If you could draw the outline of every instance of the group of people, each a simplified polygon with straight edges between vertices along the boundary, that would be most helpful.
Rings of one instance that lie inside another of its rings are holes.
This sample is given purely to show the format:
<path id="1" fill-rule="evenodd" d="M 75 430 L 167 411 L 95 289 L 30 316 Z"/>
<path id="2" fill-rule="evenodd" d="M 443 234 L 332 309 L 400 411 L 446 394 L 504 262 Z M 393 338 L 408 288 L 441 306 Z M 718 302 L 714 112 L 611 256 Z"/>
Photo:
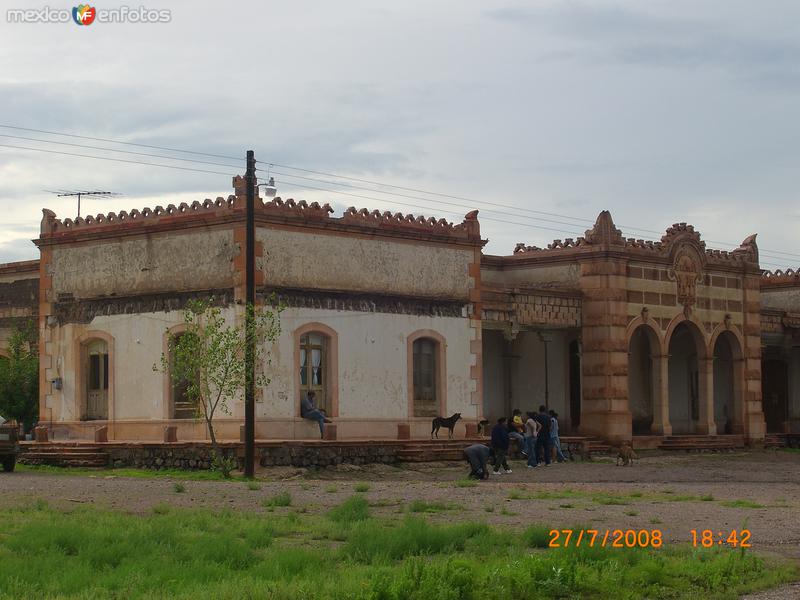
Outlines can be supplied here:
<path id="1" fill-rule="evenodd" d="M 505 417 L 500 417 L 491 432 L 491 445 L 476 444 L 465 449 L 464 453 L 471 467 L 470 478 L 485 479 L 489 475 L 487 463 L 492 463 L 496 475 L 512 472 L 507 461 L 511 440 L 515 440 L 521 452 L 527 459 L 527 468 L 535 468 L 542 465 L 550 467 L 552 460 L 550 455 L 554 453 L 559 463 L 566 460 L 561 448 L 558 425 L 558 414 L 542 405 L 538 412 L 528 411 L 524 420 L 520 409 L 514 409 L 510 421 Z"/>

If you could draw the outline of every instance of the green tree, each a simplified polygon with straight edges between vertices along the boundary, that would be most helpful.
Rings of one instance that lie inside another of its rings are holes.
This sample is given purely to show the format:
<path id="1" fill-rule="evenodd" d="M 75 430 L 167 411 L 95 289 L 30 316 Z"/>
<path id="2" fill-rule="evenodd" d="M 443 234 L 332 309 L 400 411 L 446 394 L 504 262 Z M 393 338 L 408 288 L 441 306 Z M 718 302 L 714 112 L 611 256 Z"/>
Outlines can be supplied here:
<path id="1" fill-rule="evenodd" d="M 7 419 L 13 419 L 23 424 L 25 432 L 29 432 L 38 419 L 39 393 L 39 367 L 36 332 L 33 322 L 29 321 L 25 326 L 13 328 L 10 338 L 7 358 L 0 357 L 0 414 Z"/>
<path id="2" fill-rule="evenodd" d="M 245 325 L 233 325 L 227 322 L 220 307 L 215 305 L 213 300 L 189 300 L 184 310 L 185 329 L 181 334 L 169 336 L 169 352 L 161 355 L 160 365 L 154 365 L 153 369 L 168 373 L 173 383 L 185 387 L 187 399 L 195 406 L 198 416 L 204 419 L 212 445 L 215 466 L 228 478 L 233 468 L 233 461 L 226 460 L 217 440 L 213 420 L 218 411 L 230 415 L 230 402 L 238 397 L 242 397 L 247 375 L 244 358 L 245 346 L 248 332 Z M 246 307 L 253 323 L 251 333 L 255 340 L 256 386 L 263 388 L 271 382 L 266 375 L 265 368 L 271 361 L 266 348 L 272 345 L 280 333 L 280 315 L 284 307 L 276 306 L 273 297 L 272 308 L 260 308 Z"/>

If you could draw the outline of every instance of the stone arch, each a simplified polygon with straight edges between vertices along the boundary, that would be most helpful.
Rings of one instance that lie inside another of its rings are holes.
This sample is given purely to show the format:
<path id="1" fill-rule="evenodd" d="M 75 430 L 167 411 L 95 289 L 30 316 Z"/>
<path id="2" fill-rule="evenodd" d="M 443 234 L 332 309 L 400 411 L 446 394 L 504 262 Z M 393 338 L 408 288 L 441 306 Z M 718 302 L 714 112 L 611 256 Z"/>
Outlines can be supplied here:
<path id="1" fill-rule="evenodd" d="M 649 323 L 641 322 L 636 326 L 629 327 L 628 338 L 628 371 L 627 369 L 629 406 L 632 422 L 632 431 L 634 435 L 648 435 L 654 432 L 654 427 L 660 420 L 657 409 L 661 406 L 660 390 L 660 377 L 661 341 L 659 333 Z"/>
<path id="2" fill-rule="evenodd" d="M 89 420 L 104 421 L 113 423 L 115 419 L 115 405 L 114 401 L 115 361 L 114 337 L 105 331 L 97 330 L 89 330 L 76 338 L 75 356 L 77 361 L 76 370 L 76 414 L 80 415 L 81 420 Z M 96 374 L 92 372 L 92 365 L 96 361 L 95 369 L 99 369 Z M 91 357 L 96 347 L 98 359 Z M 98 381 L 90 381 L 90 376 L 96 377 Z M 92 398 L 90 403 L 90 393 Z"/>
<path id="3" fill-rule="evenodd" d="M 744 386 L 744 365 L 741 334 L 737 335 L 738 330 L 721 326 L 713 333 L 709 344 L 710 354 L 713 358 L 713 417 L 718 433 L 730 434 L 743 432 L 744 414 L 743 392 Z"/>
<path id="4" fill-rule="evenodd" d="M 426 339 L 434 342 L 436 406 L 439 414 L 431 416 L 448 416 L 447 409 L 446 344 L 446 339 L 437 331 L 430 329 L 420 329 L 410 334 L 407 338 L 407 384 L 408 414 L 410 419 L 417 416 L 428 417 L 429 415 L 416 414 L 419 412 L 415 402 L 414 368 L 415 360 L 415 343 Z"/>
<path id="5" fill-rule="evenodd" d="M 709 390 L 710 386 L 708 368 L 706 338 L 697 322 L 680 314 L 669 325 L 665 339 L 668 352 L 668 363 L 667 367 L 669 419 L 673 432 L 681 434 L 716 433 L 708 430 L 709 419 L 708 408 Z"/>
<path id="6" fill-rule="evenodd" d="M 326 396 L 325 405 L 318 407 L 325 409 L 328 416 L 337 417 L 339 413 L 338 354 L 338 332 L 329 326 L 319 322 L 309 322 L 298 327 L 293 331 L 294 381 L 294 399 L 296 416 L 301 416 L 300 403 L 303 387 L 301 372 L 303 365 L 301 354 L 301 340 L 307 334 L 317 333 L 324 337 L 324 350 L 322 360 L 324 383 Z"/>

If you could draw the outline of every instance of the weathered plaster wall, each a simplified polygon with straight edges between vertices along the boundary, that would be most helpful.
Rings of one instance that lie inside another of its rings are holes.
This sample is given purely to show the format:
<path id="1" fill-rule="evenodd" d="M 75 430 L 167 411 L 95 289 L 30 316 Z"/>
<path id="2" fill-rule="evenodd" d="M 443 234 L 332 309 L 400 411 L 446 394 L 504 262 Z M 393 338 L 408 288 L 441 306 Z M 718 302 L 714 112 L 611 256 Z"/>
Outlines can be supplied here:
<path id="1" fill-rule="evenodd" d="M 464 299 L 468 298 L 470 283 L 467 266 L 474 260 L 474 250 L 430 244 L 395 241 L 384 239 L 316 233 L 259 227 L 256 239 L 264 245 L 264 256 L 262 260 L 266 285 L 272 287 L 306 288 L 420 296 Z"/>
<path id="2" fill-rule="evenodd" d="M 38 268 L 28 272 L 3 272 L 4 265 L 0 265 L 0 353 L 8 348 L 8 340 L 15 327 L 24 325 L 26 321 L 32 320 L 35 327 L 38 310 Z"/>
<path id="3" fill-rule="evenodd" d="M 419 329 L 432 329 L 447 340 L 446 358 L 447 413 L 462 412 L 465 418 L 475 417 L 478 413 L 470 398 L 474 384 L 470 374 L 470 339 L 473 334 L 468 319 L 288 308 L 282 315 L 282 333 L 270 354 L 271 364 L 267 369 L 272 381 L 256 404 L 257 418 L 266 421 L 258 427 L 258 436 L 281 437 L 314 437 L 316 425 L 299 418 L 299 391 L 295 389 L 294 330 L 310 322 L 325 324 L 338 333 L 339 422 L 346 422 L 342 437 L 374 437 L 395 437 L 396 422 L 408 420 L 407 336 Z M 169 398 L 165 396 L 165 375 L 151 368 L 160 361 L 166 329 L 182 322 L 182 312 L 98 316 L 88 324 L 69 324 L 52 328 L 51 343 L 54 368 L 48 369 L 47 380 L 62 376 L 63 390 L 54 390 L 45 399 L 43 421 L 78 422 L 81 414 L 80 386 L 77 378 L 84 376 L 77 340 L 91 331 L 101 331 L 113 337 L 113 377 L 110 382 L 110 436 L 129 439 L 158 439 L 168 413 Z M 237 439 L 239 425 L 243 420 L 243 402 L 239 399 L 230 405 L 230 414 L 219 414 L 220 437 Z M 205 439 L 202 424 L 186 422 L 179 426 L 179 439 Z M 88 422 L 83 425 L 77 423 L 72 434 L 88 436 L 98 423 Z M 415 428 L 416 435 L 430 428 L 430 419 L 420 419 Z M 236 318 L 234 307 L 223 310 L 226 317 L 231 322 Z M 386 422 L 376 430 L 370 421 Z"/>
<path id="4" fill-rule="evenodd" d="M 305 324 L 315 322 L 324 324 L 338 333 L 339 418 L 374 419 L 408 419 L 408 385 L 407 337 L 416 331 L 426 329 L 435 331 L 446 339 L 447 413 L 462 412 L 464 417 L 475 417 L 477 407 L 471 404 L 470 395 L 474 384 L 470 378 L 471 353 L 470 346 L 471 332 L 468 319 L 377 313 L 367 313 L 289 308 L 281 316 L 282 330 L 280 339 L 272 357 L 272 382 L 266 393 L 272 414 L 289 417 L 299 414 L 299 391 L 294 388 L 294 331 Z"/>
<path id="5" fill-rule="evenodd" d="M 577 289 L 580 276 L 580 266 L 576 263 L 560 263 L 562 264 L 516 266 L 512 268 L 500 269 L 484 265 L 481 270 L 482 281 L 487 285 L 523 286 L 529 287 Z M 514 259 L 509 259 L 510 264 Z"/>
<path id="6" fill-rule="evenodd" d="M 154 292 L 225 288 L 233 285 L 233 258 L 239 251 L 234 242 L 232 229 L 205 229 L 191 232 L 170 232 L 163 234 L 124 238 L 114 241 L 87 242 L 74 245 L 57 246 L 53 248 L 51 269 L 55 299 L 61 294 L 70 293 L 79 298 Z"/>
<path id="7" fill-rule="evenodd" d="M 94 318 L 90 324 L 68 324 L 51 328 L 51 352 L 53 368 L 48 369 L 47 380 L 62 377 L 63 385 L 61 390 L 53 389 L 45 401 L 43 420 L 74 421 L 81 419 L 81 405 L 79 377 L 85 377 L 85 365 L 81 364 L 79 340 L 93 332 L 103 332 L 113 338 L 113 347 L 110 351 L 114 377 L 109 377 L 109 420 L 162 420 L 168 416 L 168 398 L 164 397 L 165 374 L 153 371 L 154 364 L 159 366 L 166 330 L 183 322 L 182 311 L 163 313 L 102 316 Z M 233 307 L 222 312 L 231 323 L 235 317 Z"/>
<path id="8" fill-rule="evenodd" d="M 800 288 L 796 287 L 786 287 L 782 288 L 762 288 L 760 295 L 762 308 L 767 308 L 781 310 L 794 313 L 800 313 Z"/>

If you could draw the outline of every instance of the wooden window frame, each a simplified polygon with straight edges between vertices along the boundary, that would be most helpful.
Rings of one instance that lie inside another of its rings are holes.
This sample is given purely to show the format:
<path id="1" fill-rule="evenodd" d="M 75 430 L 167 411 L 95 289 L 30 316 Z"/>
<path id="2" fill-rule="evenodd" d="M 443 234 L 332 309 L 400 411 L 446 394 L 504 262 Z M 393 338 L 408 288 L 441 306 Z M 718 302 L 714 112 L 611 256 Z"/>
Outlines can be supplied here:
<path id="1" fill-rule="evenodd" d="M 328 401 L 327 415 L 331 417 L 339 416 L 338 352 L 338 333 L 330 327 L 318 322 L 311 322 L 298 327 L 293 333 L 293 354 L 294 358 L 293 367 L 295 415 L 301 417 L 300 403 L 301 399 L 300 358 L 301 340 L 305 335 L 313 333 L 321 334 L 325 339 L 322 364 L 324 383 Z"/>

